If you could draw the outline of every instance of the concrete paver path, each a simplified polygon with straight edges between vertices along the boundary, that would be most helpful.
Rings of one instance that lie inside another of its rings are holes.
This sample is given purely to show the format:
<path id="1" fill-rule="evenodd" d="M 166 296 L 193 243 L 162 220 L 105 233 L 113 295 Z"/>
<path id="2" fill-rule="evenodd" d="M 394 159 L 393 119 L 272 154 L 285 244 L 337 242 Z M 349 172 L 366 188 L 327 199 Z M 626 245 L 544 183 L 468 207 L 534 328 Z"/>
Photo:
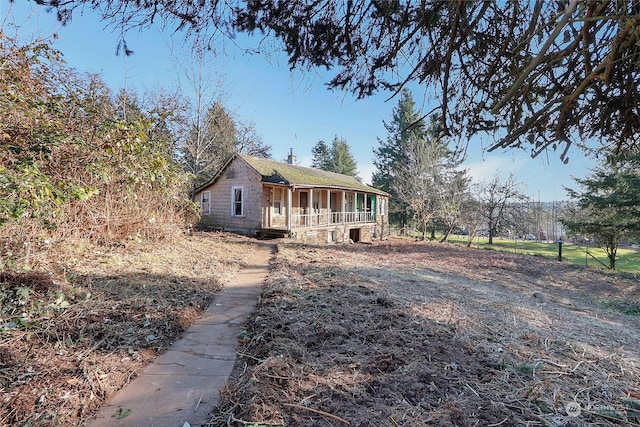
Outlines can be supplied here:
<path id="1" fill-rule="evenodd" d="M 275 249 L 275 244 L 262 243 L 251 263 L 240 270 L 238 274 L 215 298 L 211 305 L 197 322 L 185 332 L 181 339 L 174 343 L 166 353 L 160 356 L 150 365 L 143 369 L 139 376 L 105 403 L 94 419 L 87 423 L 87 427 L 182 427 L 186 421 L 193 427 L 205 424 L 210 420 L 210 412 L 219 400 L 219 392 L 228 378 L 235 363 L 239 334 L 249 315 L 255 310 L 261 289 L 268 272 L 268 262 Z"/>

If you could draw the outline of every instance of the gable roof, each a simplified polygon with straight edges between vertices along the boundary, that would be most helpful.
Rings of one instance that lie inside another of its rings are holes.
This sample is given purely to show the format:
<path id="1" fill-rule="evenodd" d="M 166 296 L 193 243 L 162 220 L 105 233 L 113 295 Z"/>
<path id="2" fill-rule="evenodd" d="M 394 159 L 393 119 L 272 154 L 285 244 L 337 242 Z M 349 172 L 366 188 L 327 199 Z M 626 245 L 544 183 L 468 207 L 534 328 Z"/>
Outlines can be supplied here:
<path id="1" fill-rule="evenodd" d="M 264 182 L 282 183 L 294 186 L 318 186 L 345 189 L 361 190 L 366 192 L 387 195 L 387 193 L 362 183 L 354 177 L 314 168 L 304 167 L 262 158 L 239 154 L 241 158 L 262 175 Z"/>
<path id="2" fill-rule="evenodd" d="M 302 187 L 326 187 L 351 190 L 356 190 L 383 195 L 388 195 L 387 193 L 369 186 L 362 183 L 352 176 L 345 175 L 313 168 L 298 166 L 263 158 L 256 157 L 243 154 L 234 154 L 215 176 L 207 183 L 199 188 L 198 191 L 214 182 L 221 174 L 224 169 L 236 158 L 242 159 L 262 176 L 262 181 L 271 183 Z"/>

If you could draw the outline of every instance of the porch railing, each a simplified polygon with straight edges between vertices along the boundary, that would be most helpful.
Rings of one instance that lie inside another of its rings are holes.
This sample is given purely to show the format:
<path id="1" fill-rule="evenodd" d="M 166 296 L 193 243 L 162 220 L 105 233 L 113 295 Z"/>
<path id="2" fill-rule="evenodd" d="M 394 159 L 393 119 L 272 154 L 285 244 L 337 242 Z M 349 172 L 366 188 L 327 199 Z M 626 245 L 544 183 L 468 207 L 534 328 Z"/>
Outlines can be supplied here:
<path id="1" fill-rule="evenodd" d="M 308 214 L 292 214 L 291 223 L 292 228 L 296 228 L 313 227 L 334 224 L 343 224 L 366 223 L 375 222 L 375 212 L 328 212 Z"/>

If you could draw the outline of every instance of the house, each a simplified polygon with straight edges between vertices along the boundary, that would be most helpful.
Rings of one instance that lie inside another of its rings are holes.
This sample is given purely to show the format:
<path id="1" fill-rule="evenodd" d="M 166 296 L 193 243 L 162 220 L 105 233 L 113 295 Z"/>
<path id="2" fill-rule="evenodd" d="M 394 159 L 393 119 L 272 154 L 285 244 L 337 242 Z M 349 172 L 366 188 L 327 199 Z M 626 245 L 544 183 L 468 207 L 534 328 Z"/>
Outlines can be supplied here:
<path id="1" fill-rule="evenodd" d="M 241 232 L 247 234 L 267 236 L 287 236 L 309 243 L 325 243 L 353 241 L 369 242 L 389 234 L 388 211 L 388 194 L 363 184 L 353 177 L 326 171 L 293 165 L 293 154 L 286 163 L 235 153 L 211 180 L 197 189 L 195 196 L 201 207 L 200 227 Z"/>

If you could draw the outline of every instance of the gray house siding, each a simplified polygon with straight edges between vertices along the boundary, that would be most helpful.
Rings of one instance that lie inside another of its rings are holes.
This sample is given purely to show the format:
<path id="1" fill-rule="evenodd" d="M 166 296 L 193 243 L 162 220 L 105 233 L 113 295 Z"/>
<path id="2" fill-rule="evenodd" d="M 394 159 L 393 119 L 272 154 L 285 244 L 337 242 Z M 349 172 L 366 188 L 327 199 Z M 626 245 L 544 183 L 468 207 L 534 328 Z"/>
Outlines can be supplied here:
<path id="1" fill-rule="evenodd" d="M 196 195 L 196 201 L 201 200 L 203 192 L 210 191 L 210 202 L 211 208 L 209 214 L 203 214 L 200 223 L 204 226 L 229 230 L 245 232 L 253 234 L 260 229 L 262 223 L 261 210 L 263 195 L 261 175 L 244 162 L 232 162 L 213 183 L 201 189 Z M 234 189 L 240 189 L 242 194 L 242 214 L 237 216 L 234 210 L 235 206 L 232 202 L 234 195 Z"/>
<path id="2" fill-rule="evenodd" d="M 197 190 L 196 201 L 201 203 L 202 216 L 200 222 L 201 227 L 241 232 L 247 234 L 258 234 L 287 236 L 308 243 L 338 243 L 352 241 L 368 242 L 384 238 L 386 213 L 382 207 L 388 205 L 388 194 L 367 186 L 348 176 L 236 154 L 223 167 L 211 181 Z"/>

